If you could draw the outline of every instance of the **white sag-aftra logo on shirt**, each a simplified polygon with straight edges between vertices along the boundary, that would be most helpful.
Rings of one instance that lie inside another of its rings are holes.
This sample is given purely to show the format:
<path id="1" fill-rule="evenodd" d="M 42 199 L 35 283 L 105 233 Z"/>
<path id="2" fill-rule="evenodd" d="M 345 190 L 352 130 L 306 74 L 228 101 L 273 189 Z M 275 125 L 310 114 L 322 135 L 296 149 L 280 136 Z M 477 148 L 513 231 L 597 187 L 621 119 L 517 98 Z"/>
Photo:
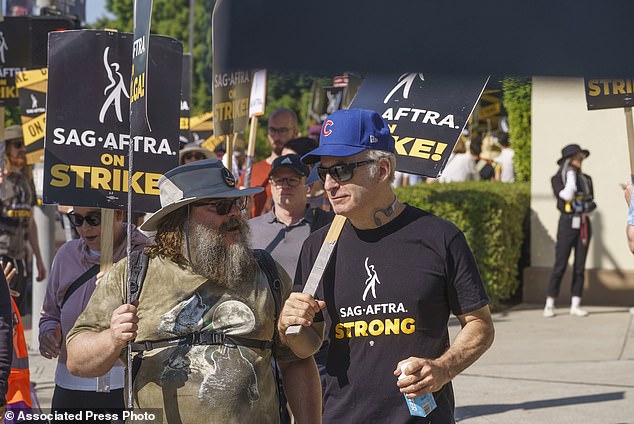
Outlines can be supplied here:
<path id="1" fill-rule="evenodd" d="M 368 277 L 365 281 L 365 289 L 362 298 L 363 301 L 366 301 L 366 298 L 369 292 L 371 292 L 373 298 L 376 299 L 376 284 L 381 284 L 376 271 L 374 265 L 369 264 L 369 257 L 366 257 L 365 262 L 365 269 Z"/>

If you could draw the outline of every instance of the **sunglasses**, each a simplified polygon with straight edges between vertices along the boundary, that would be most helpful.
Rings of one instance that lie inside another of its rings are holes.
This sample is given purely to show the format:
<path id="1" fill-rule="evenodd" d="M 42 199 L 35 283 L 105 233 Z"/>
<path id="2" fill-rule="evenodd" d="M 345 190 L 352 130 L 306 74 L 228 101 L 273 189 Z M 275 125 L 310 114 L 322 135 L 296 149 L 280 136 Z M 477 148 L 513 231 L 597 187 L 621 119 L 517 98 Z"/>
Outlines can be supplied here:
<path id="1" fill-rule="evenodd" d="M 360 162 L 340 164 L 329 167 L 328 168 L 319 166 L 317 168 L 317 172 L 320 179 L 325 182 L 327 175 L 330 175 L 335 181 L 339 183 L 348 181 L 353 178 L 353 170 L 358 167 L 376 162 L 376 160 L 366 160 Z"/>
<path id="2" fill-rule="evenodd" d="M 17 149 L 24 147 L 24 141 L 20 140 L 15 140 L 13 141 L 8 141 L 8 144 Z"/>
<path id="3" fill-rule="evenodd" d="M 101 221 L 101 213 L 90 213 L 85 216 L 72 212 L 66 214 L 69 219 L 70 223 L 75 227 L 81 227 L 85 221 L 89 225 L 95 227 L 100 225 Z"/>
<path id="4" fill-rule="evenodd" d="M 247 197 L 240 197 L 233 199 L 227 199 L 211 201 L 202 201 L 193 203 L 192 206 L 197 207 L 202 207 L 211 206 L 215 209 L 215 213 L 219 215 L 227 215 L 232 209 L 235 204 L 239 211 L 243 211 L 246 209 L 247 201 Z"/>
<path id="5" fill-rule="evenodd" d="M 198 160 L 202 160 L 206 159 L 206 156 L 203 154 L 199 152 L 189 152 L 183 155 L 183 160 L 192 160 L 190 159 Z"/>
<path id="6" fill-rule="evenodd" d="M 277 187 L 282 187 L 286 184 L 290 187 L 294 187 L 298 186 L 301 181 L 302 180 L 298 177 L 291 177 L 287 178 L 271 178 L 269 179 L 272 184 Z"/>

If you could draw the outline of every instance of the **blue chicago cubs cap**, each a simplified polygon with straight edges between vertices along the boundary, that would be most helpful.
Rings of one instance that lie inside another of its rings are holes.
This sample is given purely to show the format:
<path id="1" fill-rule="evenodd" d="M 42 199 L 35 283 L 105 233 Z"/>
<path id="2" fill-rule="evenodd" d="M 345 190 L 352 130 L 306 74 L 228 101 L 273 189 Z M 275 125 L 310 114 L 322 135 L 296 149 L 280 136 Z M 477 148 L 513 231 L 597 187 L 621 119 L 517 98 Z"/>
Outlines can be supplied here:
<path id="1" fill-rule="evenodd" d="M 331 115 L 322 123 L 319 147 L 303 156 L 302 160 L 309 164 L 320 160 L 320 156 L 329 156 L 342 157 L 354 155 L 368 149 L 385 151 L 395 153 L 394 142 L 387 124 L 377 112 L 365 109 L 338 110 Z"/>

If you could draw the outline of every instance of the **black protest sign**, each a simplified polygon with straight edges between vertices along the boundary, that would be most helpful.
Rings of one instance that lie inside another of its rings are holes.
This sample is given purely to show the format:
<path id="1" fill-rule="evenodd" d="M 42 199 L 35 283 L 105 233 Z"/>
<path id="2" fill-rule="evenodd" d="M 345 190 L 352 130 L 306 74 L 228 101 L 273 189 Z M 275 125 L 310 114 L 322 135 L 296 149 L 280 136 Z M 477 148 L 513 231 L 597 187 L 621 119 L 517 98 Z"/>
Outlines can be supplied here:
<path id="1" fill-rule="evenodd" d="M 362 108 L 376 110 L 387 122 L 394 137 L 398 171 L 406 172 L 436 178 L 441 173 L 487 82 L 489 78 L 470 75 L 457 77 L 410 73 L 399 76 L 378 75 L 366 77 L 350 108 Z"/>
<path id="2" fill-rule="evenodd" d="M 587 110 L 592 110 L 614 108 L 621 108 L 634 106 L 634 79 L 585 79 L 584 81 L 587 106 Z"/>
<path id="3" fill-rule="evenodd" d="M 192 95 L 192 57 L 190 53 L 183 54 L 181 88 L 180 120 L 180 132 L 181 140 L 186 143 L 191 141 L 190 123 Z"/>
<path id="4" fill-rule="evenodd" d="M 18 89 L 22 125 L 27 158 L 27 163 L 31 164 L 43 162 L 46 113 L 46 96 L 48 76 L 47 68 L 41 69 L 29 70 L 18 73 L 16 77 L 16 85 Z"/>
<path id="5" fill-rule="evenodd" d="M 215 7 L 212 16 L 212 55 L 214 59 L 212 65 L 212 93 L 214 132 L 215 137 L 246 131 L 249 118 L 249 99 L 251 87 L 251 72 L 247 70 L 233 69 L 229 68 L 224 65 L 227 54 L 226 44 L 222 38 L 224 32 L 228 27 L 229 23 L 219 19 Z"/>
<path id="6" fill-rule="evenodd" d="M 0 106 L 17 106 L 19 102 L 16 84 L 15 80 L 17 72 L 25 70 L 31 65 L 31 37 L 30 18 L 26 17 L 6 17 L 0 24 Z"/>
<path id="7" fill-rule="evenodd" d="M 145 95 L 152 106 L 148 111 L 148 118 L 152 125 L 152 134 L 130 137 L 129 88 L 133 42 L 132 34 L 103 31 L 82 30 L 51 33 L 49 41 L 49 75 L 44 170 L 44 202 L 108 208 L 123 208 L 127 205 L 129 145 L 132 139 L 134 154 L 131 186 L 133 190 L 132 210 L 150 212 L 159 209 L 158 179 L 164 173 L 178 164 L 178 123 L 180 96 L 179 86 L 181 66 L 182 44 L 171 38 L 156 36 L 150 38 L 149 80 Z"/>
<path id="8" fill-rule="evenodd" d="M 134 0 L 134 37 L 132 51 L 132 73 L 130 89 L 130 135 L 134 137 L 138 135 L 145 135 L 152 131 L 148 115 L 147 98 L 146 93 L 148 89 L 147 82 L 149 77 L 148 66 L 150 31 L 152 4 L 152 0 Z"/>

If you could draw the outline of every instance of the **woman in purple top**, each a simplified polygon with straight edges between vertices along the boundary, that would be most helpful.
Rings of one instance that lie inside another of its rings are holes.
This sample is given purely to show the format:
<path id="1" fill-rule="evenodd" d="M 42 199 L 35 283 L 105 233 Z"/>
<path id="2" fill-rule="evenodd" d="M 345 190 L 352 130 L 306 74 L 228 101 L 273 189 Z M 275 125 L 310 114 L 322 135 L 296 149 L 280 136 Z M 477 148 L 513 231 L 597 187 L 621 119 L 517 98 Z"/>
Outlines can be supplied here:
<path id="1" fill-rule="evenodd" d="M 106 375 L 98 378 L 83 378 L 72 375 L 66 367 L 65 337 L 89 301 L 95 288 L 97 271 L 99 270 L 101 234 L 101 213 L 99 208 L 75 207 L 67 216 L 80 234 L 79 239 L 69 241 L 60 247 L 54 259 L 39 323 L 39 333 L 40 353 L 48 359 L 58 358 L 55 379 L 55 389 L 51 405 L 54 410 L 76 408 L 79 404 L 82 408 L 95 409 L 124 409 L 123 389 L 124 385 L 124 367 L 117 365 Z M 123 212 L 118 210 L 114 213 L 113 236 L 113 261 L 116 262 L 126 257 L 126 240 L 127 226 L 123 222 Z M 140 250 L 147 244 L 147 238 L 135 228 L 132 232 L 132 250 Z"/>

